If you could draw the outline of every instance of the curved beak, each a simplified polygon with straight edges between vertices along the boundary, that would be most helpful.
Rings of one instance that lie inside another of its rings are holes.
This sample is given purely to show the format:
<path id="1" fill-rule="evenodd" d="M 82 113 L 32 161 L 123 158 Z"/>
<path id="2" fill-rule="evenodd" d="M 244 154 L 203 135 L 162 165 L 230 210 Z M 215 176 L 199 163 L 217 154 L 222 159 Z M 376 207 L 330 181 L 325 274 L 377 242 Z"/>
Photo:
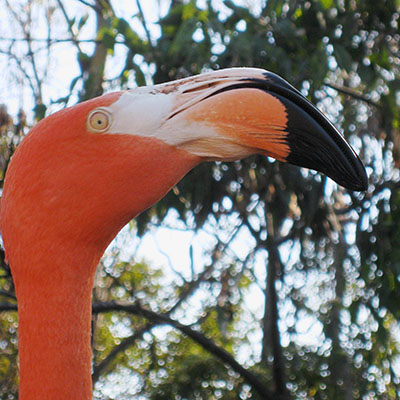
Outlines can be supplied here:
<path id="1" fill-rule="evenodd" d="M 186 120 L 182 129 L 191 130 L 193 134 L 185 136 L 189 138 L 178 146 L 207 159 L 236 159 L 255 153 L 265 154 L 279 160 L 322 172 L 344 187 L 358 191 L 366 190 L 368 185 L 366 172 L 360 159 L 345 139 L 326 117 L 297 90 L 277 75 L 264 70 L 249 68 L 233 68 L 209 73 L 159 86 L 159 92 L 166 93 L 177 92 L 175 105 L 167 119 L 175 124 Z M 208 130 L 208 135 L 196 133 Z"/>
<path id="2" fill-rule="evenodd" d="M 362 191 L 367 189 L 368 181 L 365 169 L 360 159 L 353 149 L 330 121 L 310 102 L 298 91 L 277 75 L 267 72 L 263 81 L 264 89 L 280 101 L 285 107 L 287 114 L 286 130 L 287 134 L 286 140 L 289 145 L 290 151 L 286 159 L 291 164 L 316 170 L 325 174 L 341 185 L 351 190 Z"/>

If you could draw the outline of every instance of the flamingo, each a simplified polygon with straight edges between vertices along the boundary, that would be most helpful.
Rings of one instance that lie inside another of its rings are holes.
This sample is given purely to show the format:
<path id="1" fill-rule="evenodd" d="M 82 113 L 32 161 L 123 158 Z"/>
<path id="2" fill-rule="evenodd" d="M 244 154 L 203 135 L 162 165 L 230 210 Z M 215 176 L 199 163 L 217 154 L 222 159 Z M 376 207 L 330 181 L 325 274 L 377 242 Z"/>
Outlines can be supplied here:
<path id="1" fill-rule="evenodd" d="M 106 247 L 124 225 L 141 212 L 159 200 L 191 169 L 201 162 L 212 160 L 237 160 L 255 153 L 323 172 L 341 185 L 356 191 L 366 190 L 367 177 L 361 161 L 343 137 L 323 115 L 293 87 L 277 75 L 261 69 L 249 68 L 235 68 L 211 72 L 163 84 L 107 94 L 59 111 L 39 122 L 24 139 L 13 156 L 6 175 L 1 203 L 1 230 L 7 257 L 13 276 L 18 303 L 19 327 L 20 400 L 68 399 L 91 400 L 91 296 L 96 267 Z"/>

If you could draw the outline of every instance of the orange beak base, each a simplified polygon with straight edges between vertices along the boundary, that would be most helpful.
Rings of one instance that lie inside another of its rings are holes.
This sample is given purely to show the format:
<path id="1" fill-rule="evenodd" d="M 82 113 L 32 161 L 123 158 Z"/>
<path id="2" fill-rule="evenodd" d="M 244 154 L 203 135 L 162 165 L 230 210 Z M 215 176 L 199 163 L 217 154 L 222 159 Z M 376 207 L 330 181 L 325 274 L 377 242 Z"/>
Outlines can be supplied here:
<path id="1" fill-rule="evenodd" d="M 327 118 L 296 89 L 277 75 L 270 72 L 264 72 L 265 79 L 251 78 L 244 78 L 239 82 L 212 93 L 211 97 L 227 91 L 243 88 L 255 88 L 264 91 L 278 100 L 284 107 L 287 114 L 287 120 L 285 128 L 285 140 L 289 147 L 290 151 L 283 161 L 302 167 L 306 167 L 324 173 L 339 184 L 351 190 L 360 191 L 366 190 L 368 186 L 368 181 L 365 169 L 360 159 L 345 139 Z"/>

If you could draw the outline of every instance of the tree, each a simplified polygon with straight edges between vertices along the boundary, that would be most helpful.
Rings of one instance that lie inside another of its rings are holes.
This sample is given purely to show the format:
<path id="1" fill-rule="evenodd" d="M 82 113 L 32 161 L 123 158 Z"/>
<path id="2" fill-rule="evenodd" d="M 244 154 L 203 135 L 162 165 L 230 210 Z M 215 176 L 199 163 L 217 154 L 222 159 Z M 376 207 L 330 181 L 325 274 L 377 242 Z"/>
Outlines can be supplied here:
<path id="1" fill-rule="evenodd" d="M 400 99 L 399 2 L 312 0 L 307 2 L 278 0 L 256 3 L 253 9 L 228 0 L 219 5 L 209 0 L 204 2 L 188 1 L 154 2 L 156 22 L 150 23 L 142 2 L 136 1 L 135 17 L 127 18 L 115 1 L 51 1 L 46 4 L 33 0 L 15 3 L 1 0 L 14 30 L 0 40 L 0 52 L 8 56 L 8 72 L 29 88 L 36 120 L 48 110 L 89 98 L 109 90 L 165 81 L 217 68 L 248 65 L 269 69 L 283 75 L 322 109 L 339 126 L 364 160 L 371 182 L 367 193 L 349 193 L 321 175 L 260 157 L 233 163 L 204 164 L 191 172 L 167 197 L 131 223 L 129 231 L 142 238 L 163 227 L 193 231 L 193 238 L 208 235 L 199 262 L 194 253 L 201 250 L 195 241 L 189 250 L 191 269 L 182 273 L 171 261 L 160 268 L 122 254 L 117 242 L 102 261 L 94 291 L 93 337 L 95 392 L 96 398 L 205 399 L 306 397 L 315 399 L 394 398 L 399 397 L 399 242 L 399 113 Z M 17 397 L 16 342 L 17 315 L 10 270 L 3 261 L 0 274 L 0 335 L 0 393 L 3 398 Z M 59 46 L 67 44 L 79 72 L 59 98 L 49 98 L 46 91 Z M 24 112 L 14 119 L 3 106 L 0 111 L 1 150 L 3 171 L 20 138 L 28 132 Z M 262 299 L 262 306 L 253 311 L 248 304 L 249 294 Z M 47 23 L 46 37 L 35 22 L 39 17 Z M 90 26 L 95 32 L 88 37 Z"/>

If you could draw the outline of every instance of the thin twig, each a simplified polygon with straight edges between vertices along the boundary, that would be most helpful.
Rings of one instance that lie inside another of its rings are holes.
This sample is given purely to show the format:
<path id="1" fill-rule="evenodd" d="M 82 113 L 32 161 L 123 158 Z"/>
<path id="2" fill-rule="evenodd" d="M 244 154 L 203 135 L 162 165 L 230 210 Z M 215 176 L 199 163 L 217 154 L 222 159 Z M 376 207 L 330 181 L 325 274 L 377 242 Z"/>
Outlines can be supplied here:
<path id="1" fill-rule="evenodd" d="M 333 89 L 339 92 L 340 93 L 344 94 L 367 103 L 368 104 L 377 108 L 381 108 L 380 104 L 370 99 L 359 92 L 347 87 L 340 86 L 333 83 L 331 83 L 325 82 L 324 85 Z"/>
<path id="2" fill-rule="evenodd" d="M 76 32 L 73 32 L 71 21 L 69 17 L 61 0 L 57 0 L 57 2 L 63 14 L 67 24 L 68 28 L 68 30 L 72 38 L 72 42 L 75 44 L 80 54 L 81 52 L 81 50 L 79 45 L 79 41 L 77 41 L 77 37 L 75 33 Z"/>
<path id="3" fill-rule="evenodd" d="M 31 63 L 34 76 L 36 82 L 37 90 L 35 97 L 36 104 L 42 104 L 42 81 L 39 76 L 39 74 L 36 63 L 35 54 L 32 47 L 32 42 L 28 41 L 30 33 L 26 32 L 27 43 L 28 47 L 28 55 Z"/>
<path id="4" fill-rule="evenodd" d="M 76 0 L 81 3 L 82 3 L 82 4 L 92 8 L 92 9 L 97 10 L 97 6 L 88 2 L 84 0 Z"/>
<path id="5" fill-rule="evenodd" d="M 41 91 L 41 82 L 39 78 L 33 53 L 32 48 L 29 41 L 29 31 L 27 31 L 25 24 L 21 19 L 19 15 L 15 11 L 12 7 L 8 0 L 5 0 L 8 10 L 13 16 L 18 23 L 23 33 L 28 46 L 28 54 L 30 58 L 32 67 L 36 82 L 37 86 L 36 88 L 33 81 L 26 72 L 26 68 L 23 68 L 21 63 L 19 59 L 13 54 L 11 52 L 7 54 L 14 59 L 17 63 L 20 69 L 25 76 L 28 80 L 37 103 L 42 100 Z M 30 8 L 28 8 L 28 9 L 30 13 Z M 29 18 L 31 16 L 28 14 Z"/>
<path id="6" fill-rule="evenodd" d="M 172 272 L 180 278 L 182 282 L 187 282 L 187 281 L 184 276 L 180 272 L 175 269 L 172 261 L 170 256 L 167 252 L 162 249 L 156 237 L 156 235 L 154 235 L 153 239 L 155 244 L 156 244 L 157 249 L 161 255 L 163 255 L 167 261 L 169 267 Z"/>
<path id="7" fill-rule="evenodd" d="M 29 86 L 30 86 L 33 93 L 35 94 L 36 91 L 34 83 L 24 67 L 23 66 L 20 59 L 15 55 L 9 51 L 4 51 L 0 49 L 0 53 L 5 54 L 10 58 L 14 60 L 17 64 L 20 70 L 27 80 L 29 82 Z"/>
<path id="8" fill-rule="evenodd" d="M 35 42 L 44 42 L 52 44 L 59 43 L 71 42 L 76 43 L 100 43 L 101 41 L 102 40 L 91 39 L 87 39 L 65 38 L 54 38 L 50 39 L 46 38 L 35 38 L 29 37 L 29 39 L 25 38 L 0 37 L 0 41 L 19 42 L 28 42 L 26 41 Z M 125 43 L 124 41 L 116 41 L 116 43 L 122 44 L 126 44 Z"/>
<path id="9" fill-rule="evenodd" d="M 146 34 L 147 39 L 153 56 L 153 61 L 156 61 L 157 58 L 154 46 L 153 46 L 149 29 L 148 29 L 146 21 L 140 2 L 140 0 L 136 0 L 136 4 L 139 11 L 141 21 Z"/>

